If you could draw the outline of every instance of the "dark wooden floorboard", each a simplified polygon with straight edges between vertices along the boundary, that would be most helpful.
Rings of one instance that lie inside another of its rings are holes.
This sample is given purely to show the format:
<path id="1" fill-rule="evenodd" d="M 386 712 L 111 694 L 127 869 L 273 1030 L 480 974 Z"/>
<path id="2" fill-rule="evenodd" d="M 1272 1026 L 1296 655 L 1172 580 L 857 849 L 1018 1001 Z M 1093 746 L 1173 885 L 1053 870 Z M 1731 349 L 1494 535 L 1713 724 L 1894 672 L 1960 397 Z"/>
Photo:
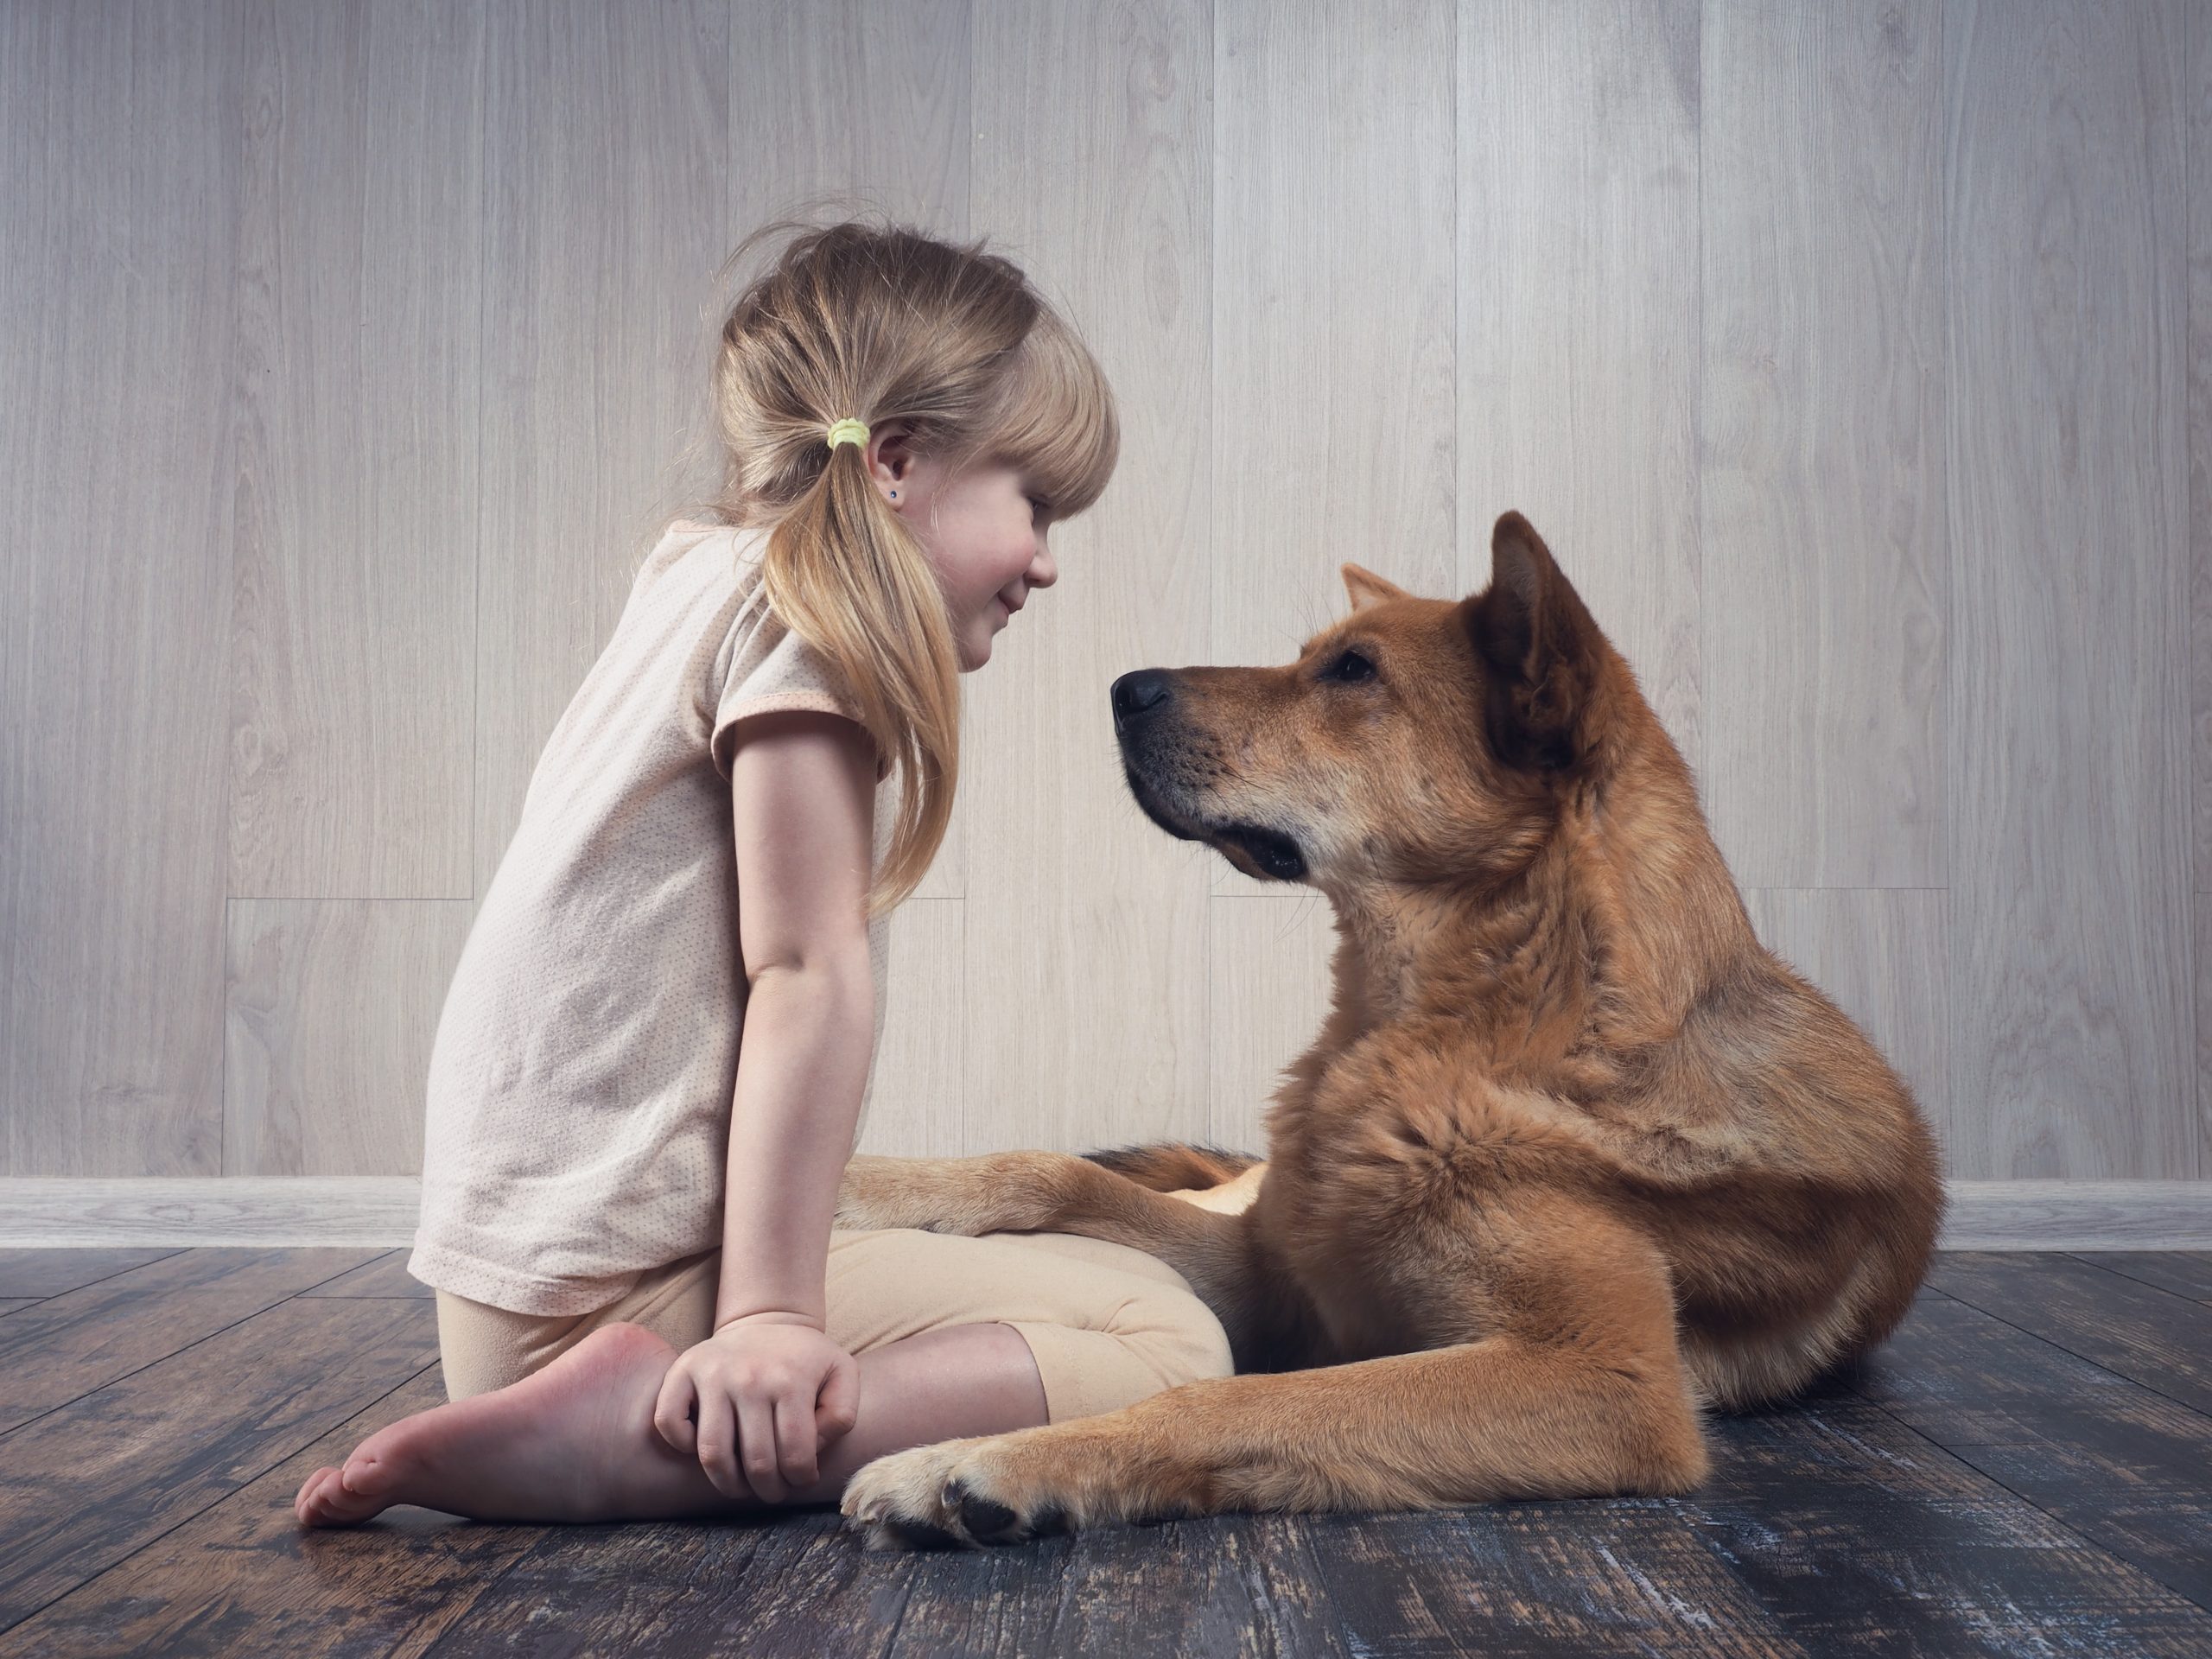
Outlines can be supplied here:
<path id="1" fill-rule="evenodd" d="M 2205 1652 L 2212 1627 L 2200 1610 L 2082 1540 L 1878 1408 L 1860 1401 L 1827 1399 L 1784 1413 L 1718 1420 L 1714 1477 L 1694 1498 L 1494 1504 L 1439 1516 L 1317 1517 L 1322 1586 L 1358 1651 L 1409 1655 L 1805 1654 L 2174 1654 Z"/>
<path id="2" fill-rule="evenodd" d="M 2201 1302 L 2212 1303 L 2212 1252 L 2182 1252 L 2099 1251 L 2075 1253 L 2075 1259 L 2123 1274 Z"/>
<path id="3" fill-rule="evenodd" d="M 435 1302 L 434 1288 L 413 1278 L 405 1268 L 410 1250 L 396 1249 L 302 1293 L 312 1296 L 397 1297 Z"/>
<path id="4" fill-rule="evenodd" d="M 1714 1478 L 1694 1497 L 1668 1501 L 1696 1523 L 1770 1614 L 1810 1653 L 2124 1655 L 2212 1653 L 2212 1615 L 2018 1497 L 1874 1403 L 1821 1395 L 1803 1404 L 1714 1425 L 1721 1452 Z"/>
<path id="5" fill-rule="evenodd" d="M 0 1441 L 0 1654 L 1035 1654 L 1409 1655 L 2196 1655 L 2210 1654 L 2212 1418 L 2195 1404 L 2207 1306 L 2186 1294 L 2196 1264 L 2070 1257 L 1948 1257 L 1888 1348 L 1789 1408 L 1713 1420 L 1714 1477 L 1692 1498 L 1503 1503 L 1432 1514 L 1236 1516 L 1096 1531 L 990 1553 L 869 1554 L 825 1511 L 728 1524 L 568 1528 L 486 1527 L 404 1508 L 356 1532 L 301 1534 L 289 1510 L 299 1481 L 382 1425 L 442 1401 L 433 1304 L 404 1273 L 405 1252 L 111 1253 L 99 1264 L 0 1257 L 36 1300 L 0 1317 L 0 1402 L 51 1401 Z"/>
<path id="6" fill-rule="evenodd" d="M 1626 1499 L 1579 1503 L 1516 1503 L 1440 1513 L 1313 1516 L 1311 1570 L 1356 1653 L 1403 1655 L 1590 1656 L 1678 1654 L 1750 1656 L 1796 1655 L 1801 1651 L 1780 1622 L 1676 1510 L 1660 1499 Z"/>
<path id="7" fill-rule="evenodd" d="M 2208 1610 L 2212 1610 L 2212 1418 L 2165 1395 L 2125 1379 L 1981 1309 L 1925 1291 L 1913 1318 L 1853 1378 L 1858 1391 L 2057 1519 Z"/>
<path id="8" fill-rule="evenodd" d="M 1041 1654 L 1348 1655 L 1354 1652 L 1315 1576 L 1306 1517 L 1246 1517 L 1097 1531 L 993 1552 L 868 1553 L 825 1511 L 779 1521 L 715 1526 L 590 1529 L 552 1532 L 479 1599 L 437 1649 L 442 1656 L 526 1652 L 536 1631 L 552 1624 L 588 1652 L 636 1644 L 656 1654 L 1026 1656 Z"/>
<path id="9" fill-rule="evenodd" d="M 0 1627 L 3 1630 L 234 1491 L 436 1360 L 435 1335 L 421 1304 L 391 1300 L 306 1299 L 294 1297 L 0 1436 Z"/>
<path id="10" fill-rule="evenodd" d="M 2203 1411 L 2212 1412 L 2212 1306 L 2092 1263 L 2086 1256 L 2043 1253 L 1951 1252 L 1941 1255 L 1929 1281 L 1933 1287 L 2119 1375 Z"/>
<path id="11" fill-rule="evenodd" d="M 254 1653 L 281 1654 L 290 1659 L 422 1652 L 548 1529 L 480 1525 L 410 1506 L 390 1511 L 372 1530 L 311 1532 L 298 1529 L 289 1505 L 300 1484 L 315 1468 L 339 1462 L 363 1438 L 393 1421 L 445 1401 L 440 1372 L 434 1363 L 232 1494 L 137 1549 L 0 1637 L 0 1654 L 64 1656 L 128 1653 L 220 1656 Z"/>
<path id="12" fill-rule="evenodd" d="M 48 1297 L 78 1288 L 179 1251 L 162 1249 L 0 1249 L 0 1296 Z"/>
<path id="13" fill-rule="evenodd" d="M 172 1355 L 315 1285 L 346 1272 L 377 1253 L 360 1249 L 209 1249 L 180 1252 L 52 1297 L 0 1323 L 0 1432 L 11 1428 Z"/>

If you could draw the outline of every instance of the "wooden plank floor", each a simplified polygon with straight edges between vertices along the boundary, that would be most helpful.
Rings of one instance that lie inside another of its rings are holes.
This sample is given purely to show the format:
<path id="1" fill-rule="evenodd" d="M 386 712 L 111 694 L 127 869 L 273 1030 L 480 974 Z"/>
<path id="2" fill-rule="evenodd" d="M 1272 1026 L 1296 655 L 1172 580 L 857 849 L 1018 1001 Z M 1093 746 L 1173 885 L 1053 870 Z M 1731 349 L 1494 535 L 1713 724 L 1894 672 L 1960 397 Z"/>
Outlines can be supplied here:
<path id="1" fill-rule="evenodd" d="M 983 1554 L 867 1554 L 822 1511 L 761 1523 L 565 1528 L 481 1526 L 407 1508 L 359 1531 L 302 1535 L 289 1504 L 303 1475 L 385 1422 L 442 1401 L 432 1303 L 391 1251 L 0 1251 L 0 1655 L 943 1654 L 1442 1655 L 2212 1655 L 2212 1255 L 1946 1254 L 1904 1328 L 1877 1357 L 1789 1408 L 1718 1421 L 1715 1477 L 1694 1498 L 1508 1503 L 1431 1515 L 1248 1516 L 1112 1529 Z"/>

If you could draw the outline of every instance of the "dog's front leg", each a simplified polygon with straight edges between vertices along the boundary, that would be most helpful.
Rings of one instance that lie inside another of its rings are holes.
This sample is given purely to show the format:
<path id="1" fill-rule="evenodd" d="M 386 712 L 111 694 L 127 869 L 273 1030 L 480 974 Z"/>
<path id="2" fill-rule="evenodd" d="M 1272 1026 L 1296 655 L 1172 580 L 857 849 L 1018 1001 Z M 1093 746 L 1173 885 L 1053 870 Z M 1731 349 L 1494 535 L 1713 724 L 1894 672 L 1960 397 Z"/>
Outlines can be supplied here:
<path id="1" fill-rule="evenodd" d="M 1238 1510 L 1401 1510 L 1502 1498 L 1688 1491 L 1707 1471 L 1696 1394 L 1680 1358 L 1668 1269 L 1655 1245 L 1604 1213 L 1541 1194 L 1513 1228 L 1514 1248 L 1490 1262 L 1487 1284 L 1437 1277 L 1434 1305 L 1459 1309 L 1425 1337 L 1438 1346 L 1315 1369 L 1193 1381 L 1098 1416 L 892 1453 L 861 1468 L 846 1487 L 842 1511 L 875 1544 L 923 1541 L 1005 1542 L 1075 1526 Z M 1509 1221 L 1511 1201 L 1502 1198 L 1489 1212 L 1493 1222 Z"/>
<path id="2" fill-rule="evenodd" d="M 1395 1510 L 1503 1498 L 1687 1492 L 1703 1478 L 1708 1465 L 1691 1397 L 1671 1370 L 1501 1338 L 1308 1370 L 1214 1378 L 1183 1384 L 1112 1413 L 1004 1434 L 952 1441 L 891 1454 L 864 1465 L 847 1485 L 841 1508 L 873 1548 L 923 1543 L 1000 1544 L 1084 1526 L 1244 1510 Z"/>

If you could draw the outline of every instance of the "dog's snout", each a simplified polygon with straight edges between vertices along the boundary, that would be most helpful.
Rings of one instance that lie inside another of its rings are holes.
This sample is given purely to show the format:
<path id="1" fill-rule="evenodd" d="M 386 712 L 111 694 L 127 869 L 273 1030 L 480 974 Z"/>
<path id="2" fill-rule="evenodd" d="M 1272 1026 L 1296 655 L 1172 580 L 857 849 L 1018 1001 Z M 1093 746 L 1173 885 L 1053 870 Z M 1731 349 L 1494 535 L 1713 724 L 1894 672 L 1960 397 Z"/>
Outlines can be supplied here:
<path id="1" fill-rule="evenodd" d="M 1127 722 L 1166 702 L 1173 691 L 1169 675 L 1165 670 L 1146 669 L 1122 675 L 1111 683 L 1110 697 L 1117 734 Z"/>

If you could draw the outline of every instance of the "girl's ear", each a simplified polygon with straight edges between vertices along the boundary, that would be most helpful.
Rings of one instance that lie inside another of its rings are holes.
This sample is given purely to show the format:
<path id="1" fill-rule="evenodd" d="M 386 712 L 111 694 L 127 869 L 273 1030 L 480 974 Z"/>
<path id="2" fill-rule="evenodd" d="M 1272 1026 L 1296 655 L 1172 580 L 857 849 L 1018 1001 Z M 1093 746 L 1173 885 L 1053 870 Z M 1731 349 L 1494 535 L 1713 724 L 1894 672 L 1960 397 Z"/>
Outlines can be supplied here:
<path id="1" fill-rule="evenodd" d="M 911 427 L 906 423 L 894 421 L 880 423 L 873 433 L 868 445 L 869 471 L 880 486 L 887 489 L 899 485 L 912 466 L 916 458 Z"/>
<path id="2" fill-rule="evenodd" d="M 1341 565 L 1341 574 L 1355 611 L 1382 600 L 1412 597 L 1408 592 L 1379 575 L 1355 563 L 1347 563 Z"/>

